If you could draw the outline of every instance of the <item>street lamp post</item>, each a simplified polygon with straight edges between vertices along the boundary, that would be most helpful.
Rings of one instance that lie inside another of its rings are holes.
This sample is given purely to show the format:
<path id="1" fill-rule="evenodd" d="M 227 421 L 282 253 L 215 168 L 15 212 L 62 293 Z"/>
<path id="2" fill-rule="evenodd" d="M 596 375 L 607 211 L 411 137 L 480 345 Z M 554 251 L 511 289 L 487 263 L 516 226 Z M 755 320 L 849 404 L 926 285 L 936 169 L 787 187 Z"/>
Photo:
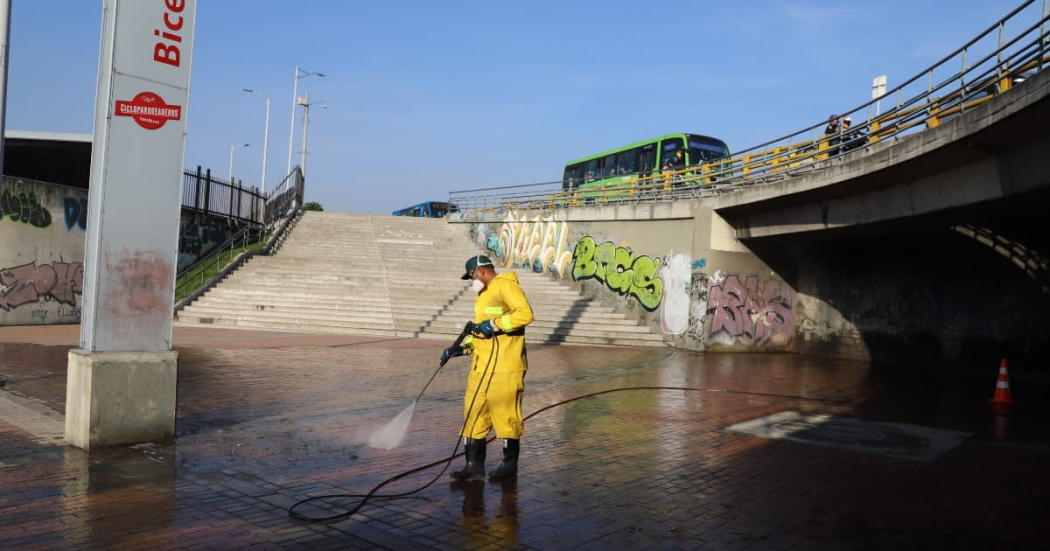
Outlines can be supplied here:
<path id="1" fill-rule="evenodd" d="M 310 106 L 320 103 L 323 109 L 327 109 L 327 105 L 324 101 L 312 102 L 314 103 L 309 102 L 309 90 L 305 95 L 298 98 L 297 104 L 303 106 L 304 113 L 303 122 L 303 143 L 301 155 L 301 171 L 305 180 L 307 148 L 309 113 Z"/>
<path id="2" fill-rule="evenodd" d="M 239 148 L 251 146 L 249 143 L 244 143 L 231 146 L 230 149 L 229 177 L 230 186 L 234 186 L 233 173 L 234 151 Z"/>
<path id="3" fill-rule="evenodd" d="M 299 79 L 314 75 L 321 77 L 326 75 L 319 72 L 311 72 L 303 70 L 297 65 L 295 69 L 295 81 L 293 89 L 293 104 L 291 116 L 288 156 L 288 161 L 286 174 L 290 174 L 291 170 L 294 136 L 295 112 L 299 99 L 297 88 Z"/>
<path id="4" fill-rule="evenodd" d="M 8 52 L 10 29 L 11 0 L 0 0 L 0 187 L 2 187 L 4 137 L 5 127 L 8 66 Z"/>
<path id="5" fill-rule="evenodd" d="M 270 98 L 266 97 L 254 90 L 245 88 L 244 91 L 251 93 L 265 100 L 266 102 L 266 111 L 264 139 L 263 164 L 261 178 L 261 194 L 265 197 L 266 188 L 265 184 L 266 180 L 266 173 L 268 153 L 268 136 L 269 130 L 270 108 L 271 102 Z"/>

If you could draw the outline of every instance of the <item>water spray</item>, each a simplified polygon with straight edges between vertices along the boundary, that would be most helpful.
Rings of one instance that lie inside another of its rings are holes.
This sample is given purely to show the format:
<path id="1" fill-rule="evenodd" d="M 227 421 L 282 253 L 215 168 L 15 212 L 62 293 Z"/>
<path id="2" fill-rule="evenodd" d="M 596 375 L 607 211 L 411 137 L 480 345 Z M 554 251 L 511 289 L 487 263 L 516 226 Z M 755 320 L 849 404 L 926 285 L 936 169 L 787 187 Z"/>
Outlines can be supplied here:
<path id="1" fill-rule="evenodd" d="M 414 408 L 427 389 L 447 362 L 443 359 L 419 394 L 402 412 L 384 426 L 372 433 L 367 442 L 370 447 L 384 449 L 392 449 L 400 446 L 405 437 L 414 412 Z M 468 321 L 452 345 L 453 348 L 460 346 L 463 340 L 470 334 L 474 327 L 473 323 Z"/>

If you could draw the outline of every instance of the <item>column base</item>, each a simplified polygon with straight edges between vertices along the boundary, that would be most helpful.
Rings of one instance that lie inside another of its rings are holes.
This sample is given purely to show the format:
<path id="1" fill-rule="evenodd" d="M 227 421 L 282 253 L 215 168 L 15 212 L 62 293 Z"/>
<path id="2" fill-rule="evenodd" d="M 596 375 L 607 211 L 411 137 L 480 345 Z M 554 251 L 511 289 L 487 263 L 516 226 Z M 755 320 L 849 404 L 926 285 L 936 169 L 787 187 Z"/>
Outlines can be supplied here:
<path id="1" fill-rule="evenodd" d="M 67 444 L 87 450 L 94 447 L 169 441 L 175 437 L 177 364 L 178 355 L 177 351 L 147 352 L 89 352 L 85 350 L 69 350 L 65 426 L 65 440 Z"/>

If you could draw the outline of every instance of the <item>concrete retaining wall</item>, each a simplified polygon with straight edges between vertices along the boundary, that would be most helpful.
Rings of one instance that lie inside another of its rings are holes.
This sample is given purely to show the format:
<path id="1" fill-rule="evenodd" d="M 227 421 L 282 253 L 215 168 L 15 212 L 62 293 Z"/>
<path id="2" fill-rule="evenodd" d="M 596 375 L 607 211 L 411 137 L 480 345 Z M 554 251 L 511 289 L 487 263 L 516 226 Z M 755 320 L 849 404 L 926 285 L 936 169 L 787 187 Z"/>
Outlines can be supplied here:
<path id="1" fill-rule="evenodd" d="M 240 230 L 242 226 L 225 218 L 201 215 L 189 210 L 183 209 L 180 216 L 180 226 L 177 271 L 180 271 L 190 266 L 202 257 L 210 253 L 218 246 L 225 242 Z"/>
<path id="2" fill-rule="evenodd" d="M 19 325 L 79 323 L 83 277 L 87 190 L 17 178 L 4 177 L 0 201 L 3 216 L 0 220 L 0 325 Z"/>

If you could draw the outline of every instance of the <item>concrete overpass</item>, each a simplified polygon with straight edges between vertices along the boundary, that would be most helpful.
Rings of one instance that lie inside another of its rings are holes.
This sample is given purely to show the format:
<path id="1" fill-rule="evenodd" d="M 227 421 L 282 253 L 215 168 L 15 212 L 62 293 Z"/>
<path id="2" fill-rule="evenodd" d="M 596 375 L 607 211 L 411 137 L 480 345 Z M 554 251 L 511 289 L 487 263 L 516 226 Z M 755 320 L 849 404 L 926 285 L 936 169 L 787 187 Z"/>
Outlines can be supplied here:
<path id="1" fill-rule="evenodd" d="M 977 218 L 1013 218 L 1044 210 L 1050 198 L 1050 170 L 1046 169 L 1047 154 L 1050 150 L 1050 71 L 1041 71 L 1002 95 L 934 128 L 823 161 L 822 169 L 775 183 L 748 188 L 700 201 L 730 221 L 740 239 L 775 237 L 808 232 L 849 229 L 878 223 L 913 223 L 904 219 L 920 216 L 935 216 L 938 222 L 965 223 Z"/>

